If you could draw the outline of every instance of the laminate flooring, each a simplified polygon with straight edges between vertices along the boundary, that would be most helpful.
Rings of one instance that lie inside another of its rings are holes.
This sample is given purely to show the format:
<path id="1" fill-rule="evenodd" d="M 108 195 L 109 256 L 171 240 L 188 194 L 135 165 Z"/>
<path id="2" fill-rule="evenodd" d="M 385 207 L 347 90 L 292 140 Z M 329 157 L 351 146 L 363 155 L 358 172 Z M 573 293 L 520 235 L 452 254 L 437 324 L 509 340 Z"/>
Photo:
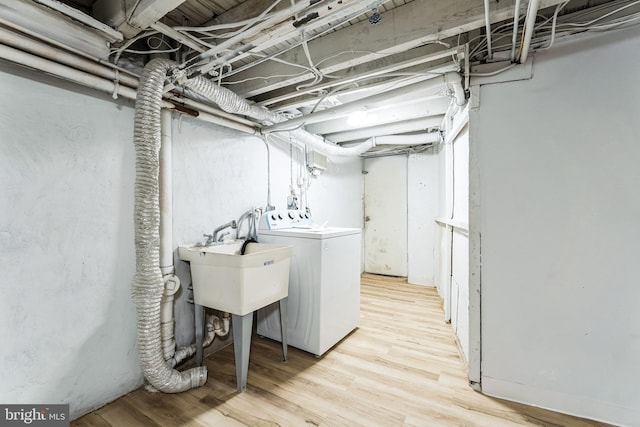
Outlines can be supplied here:
<path id="1" fill-rule="evenodd" d="M 460 357 L 451 326 L 445 322 L 440 299 L 434 288 L 411 285 L 400 279 L 366 274 L 362 276 L 360 326 L 321 358 L 290 347 L 288 363 L 282 363 L 280 343 L 253 335 L 247 390 L 243 394 L 236 391 L 233 346 L 227 347 L 204 359 L 210 373 L 206 386 L 178 394 L 151 393 L 141 388 L 71 423 L 73 427 L 233 426 L 503 426 L 604 426 L 604 424 L 485 396 L 469 389 L 465 366 Z"/>

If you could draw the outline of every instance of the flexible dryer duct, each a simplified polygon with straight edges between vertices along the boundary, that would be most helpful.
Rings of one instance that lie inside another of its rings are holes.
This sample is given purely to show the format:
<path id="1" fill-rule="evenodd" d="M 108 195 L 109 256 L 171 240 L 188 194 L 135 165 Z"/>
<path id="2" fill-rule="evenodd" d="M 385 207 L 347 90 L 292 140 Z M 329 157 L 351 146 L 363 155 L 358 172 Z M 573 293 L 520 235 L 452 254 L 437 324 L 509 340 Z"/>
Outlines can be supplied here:
<path id="1" fill-rule="evenodd" d="M 215 103 L 223 110 L 230 113 L 243 115 L 267 124 L 272 124 L 286 121 L 287 117 L 281 114 L 273 112 L 261 106 L 253 105 L 233 92 L 210 81 L 201 76 L 190 79 L 178 78 L 175 84 L 187 87 L 202 96 Z M 328 156 L 358 156 L 374 146 L 373 142 L 369 140 L 352 147 L 344 147 L 327 143 L 320 137 L 301 129 L 296 129 L 289 132 L 293 137 L 311 149 Z"/>
<path id="2" fill-rule="evenodd" d="M 154 59 L 145 67 L 137 93 L 134 126 L 134 142 L 136 154 L 135 205 L 134 219 L 135 223 L 136 271 L 132 291 L 133 299 L 137 306 L 139 354 L 144 375 L 151 385 L 161 391 L 169 393 L 181 392 L 205 384 L 207 377 L 207 367 L 198 367 L 182 372 L 170 368 L 165 361 L 161 344 L 160 317 L 160 308 L 164 285 L 159 259 L 159 230 L 160 218 L 159 195 L 159 153 L 161 142 L 161 127 L 160 123 L 163 85 L 168 71 L 174 66 L 173 62 L 161 59 Z"/>

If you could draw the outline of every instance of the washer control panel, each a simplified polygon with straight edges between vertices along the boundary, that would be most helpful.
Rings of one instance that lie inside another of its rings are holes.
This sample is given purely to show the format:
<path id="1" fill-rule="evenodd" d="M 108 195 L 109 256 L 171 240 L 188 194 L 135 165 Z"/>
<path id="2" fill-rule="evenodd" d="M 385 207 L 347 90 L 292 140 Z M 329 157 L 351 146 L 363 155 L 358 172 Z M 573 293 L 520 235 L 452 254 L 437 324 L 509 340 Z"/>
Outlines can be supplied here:
<path id="1" fill-rule="evenodd" d="M 260 229 L 273 230 L 300 227 L 310 227 L 313 223 L 312 218 L 310 213 L 299 210 L 274 210 L 263 213 L 260 222 Z"/>

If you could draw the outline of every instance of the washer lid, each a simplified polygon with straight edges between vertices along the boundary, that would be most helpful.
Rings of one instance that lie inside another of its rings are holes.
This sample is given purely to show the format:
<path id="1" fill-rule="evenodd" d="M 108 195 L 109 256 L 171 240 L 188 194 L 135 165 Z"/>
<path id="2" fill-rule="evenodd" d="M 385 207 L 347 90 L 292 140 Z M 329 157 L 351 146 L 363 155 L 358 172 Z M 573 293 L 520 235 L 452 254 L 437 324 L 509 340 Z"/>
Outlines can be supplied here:
<path id="1" fill-rule="evenodd" d="M 355 234 L 361 233 L 361 229 L 356 228 L 334 227 L 324 227 L 317 225 L 319 226 L 304 226 L 291 228 L 271 230 L 259 230 L 259 234 L 266 235 L 275 236 L 292 237 L 314 239 L 323 239 Z"/>

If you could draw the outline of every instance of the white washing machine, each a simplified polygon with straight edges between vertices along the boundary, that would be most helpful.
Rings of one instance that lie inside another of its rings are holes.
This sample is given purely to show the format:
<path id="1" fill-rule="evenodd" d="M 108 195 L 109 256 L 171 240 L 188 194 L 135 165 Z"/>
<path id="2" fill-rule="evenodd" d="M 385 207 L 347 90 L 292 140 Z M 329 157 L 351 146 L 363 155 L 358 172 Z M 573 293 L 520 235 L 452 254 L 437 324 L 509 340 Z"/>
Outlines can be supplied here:
<path id="1" fill-rule="evenodd" d="M 326 227 L 314 225 L 310 215 L 296 210 L 268 211 L 261 219 L 259 230 L 259 241 L 265 243 L 283 244 L 293 246 L 290 268 L 288 302 L 288 345 L 311 353 L 318 356 L 322 355 L 358 326 L 360 314 L 361 231 L 356 228 Z M 281 342 L 280 321 L 277 305 L 272 305 L 257 311 L 257 330 L 258 334 Z"/>

